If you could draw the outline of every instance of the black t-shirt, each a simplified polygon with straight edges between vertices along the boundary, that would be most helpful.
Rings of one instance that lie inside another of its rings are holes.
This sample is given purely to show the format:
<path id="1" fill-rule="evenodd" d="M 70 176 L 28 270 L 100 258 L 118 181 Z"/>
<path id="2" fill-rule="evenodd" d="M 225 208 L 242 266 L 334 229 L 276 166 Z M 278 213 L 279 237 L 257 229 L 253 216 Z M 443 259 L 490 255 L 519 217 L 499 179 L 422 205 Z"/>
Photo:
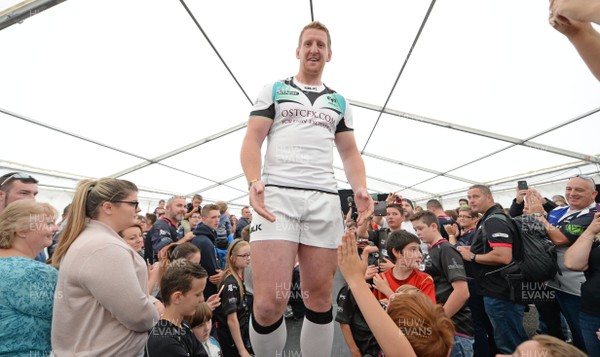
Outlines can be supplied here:
<path id="1" fill-rule="evenodd" d="M 581 288 L 581 298 L 582 300 L 581 311 L 598 316 L 600 316 L 600 242 L 595 241 L 592 246 L 588 262 L 588 268 L 585 272 L 586 281 Z"/>
<path id="2" fill-rule="evenodd" d="M 425 262 L 425 272 L 432 276 L 434 283 L 437 303 L 444 304 L 453 291 L 452 282 L 461 280 L 466 282 L 467 278 L 463 261 L 461 254 L 446 240 L 442 239 L 435 244 L 429 247 L 429 253 Z M 461 309 L 452 316 L 452 320 L 458 333 L 469 336 L 473 336 L 473 325 L 471 317 L 471 313 L 467 301 Z"/>
<path id="3" fill-rule="evenodd" d="M 242 281 L 242 287 L 244 287 L 244 295 L 241 294 L 240 287 L 237 281 L 232 275 L 228 275 L 223 282 L 224 287 L 221 296 L 221 305 L 215 311 L 215 317 L 219 342 L 224 352 L 232 348 L 236 351 L 235 344 L 227 323 L 227 316 L 232 313 L 236 313 L 240 328 L 242 338 L 248 349 L 250 345 L 249 332 L 249 318 L 250 314 L 245 287 Z"/>
<path id="4" fill-rule="evenodd" d="M 348 286 L 346 285 L 338 292 L 337 303 L 338 307 L 335 319 L 338 323 L 348 324 L 352 333 L 353 338 L 362 355 L 369 354 L 373 356 L 377 356 L 381 350 L 381 349 L 362 314 Z"/>
<path id="5" fill-rule="evenodd" d="M 518 236 L 514 227 L 509 220 L 503 220 L 500 218 L 492 217 L 486 221 L 489 216 L 493 214 L 504 214 L 502 208 L 497 205 L 493 205 L 484 215 L 478 223 L 471 247 L 472 254 L 488 254 L 492 249 L 492 247 L 507 247 L 512 249 L 514 238 Z M 500 272 L 490 273 L 506 266 L 504 265 L 489 265 L 479 264 L 475 262 L 471 265 L 476 283 L 476 290 L 479 295 L 509 300 L 510 294 L 508 282 L 504 278 Z M 482 225 L 485 224 L 486 236 L 484 241 Z"/>
<path id="6" fill-rule="evenodd" d="M 202 357 L 207 356 L 206 351 L 198 341 L 187 323 L 183 320 L 181 328 L 166 320 L 159 320 L 150 332 L 145 349 L 144 357 L 162 357 L 166 356 L 175 357 L 189 357 L 187 356 Z"/>

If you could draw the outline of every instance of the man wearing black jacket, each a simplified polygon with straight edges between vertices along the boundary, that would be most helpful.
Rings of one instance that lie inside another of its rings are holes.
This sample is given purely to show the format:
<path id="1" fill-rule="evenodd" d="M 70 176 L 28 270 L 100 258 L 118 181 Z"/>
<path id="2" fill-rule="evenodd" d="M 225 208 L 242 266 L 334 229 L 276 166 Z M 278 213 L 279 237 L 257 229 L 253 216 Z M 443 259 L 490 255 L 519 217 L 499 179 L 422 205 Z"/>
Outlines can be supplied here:
<path id="1" fill-rule="evenodd" d="M 204 292 L 205 301 L 212 295 L 217 293 L 217 286 L 221 279 L 223 272 L 218 268 L 214 243 L 217 237 L 216 229 L 219 223 L 220 215 L 219 207 L 213 204 L 208 204 L 203 207 L 201 211 L 202 216 L 202 220 L 193 231 L 195 237 L 190 241 L 199 248 L 201 252 L 201 259 L 200 264 L 207 272 L 209 277 Z"/>
<path id="2" fill-rule="evenodd" d="M 502 208 L 495 203 L 491 192 L 487 186 L 475 185 L 468 189 L 469 205 L 474 212 L 484 214 L 478 223 L 470 248 L 467 246 L 457 247 L 465 261 L 471 262 L 476 284 L 476 292 L 483 297 L 485 310 L 492 324 L 494 332 L 494 339 L 499 353 L 508 354 L 515 350 L 517 346 L 528 338 L 523 325 L 523 321 L 525 306 L 511 301 L 509 282 L 497 271 L 512 262 L 512 244 L 517 244 L 518 234 L 516 227 L 507 220 L 503 220 L 497 217 L 504 214 Z"/>

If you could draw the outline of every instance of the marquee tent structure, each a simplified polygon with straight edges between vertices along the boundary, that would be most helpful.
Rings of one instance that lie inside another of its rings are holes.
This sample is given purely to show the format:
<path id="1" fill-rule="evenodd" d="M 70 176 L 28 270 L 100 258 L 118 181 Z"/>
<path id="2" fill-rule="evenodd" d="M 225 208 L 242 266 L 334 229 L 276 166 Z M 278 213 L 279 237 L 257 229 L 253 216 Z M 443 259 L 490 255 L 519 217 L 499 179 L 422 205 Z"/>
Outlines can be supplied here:
<path id="1" fill-rule="evenodd" d="M 40 180 L 41 200 L 50 201 L 59 209 L 68 203 L 77 182 L 82 178 L 109 176 L 131 180 L 139 186 L 143 210 L 150 211 L 159 199 L 175 194 L 202 194 L 206 201 L 225 200 L 234 208 L 248 204 L 247 185 L 238 157 L 250 108 L 263 84 L 295 74 L 298 66 L 295 54 L 299 32 L 312 19 L 324 22 L 331 30 L 333 57 L 325 69 L 324 82 L 343 94 L 353 106 L 356 139 L 367 167 L 368 187 L 373 193 L 394 191 L 421 203 L 434 196 L 451 208 L 473 183 L 489 184 L 501 204 L 509 205 L 518 179 L 524 179 L 546 196 L 563 192 L 566 179 L 575 174 L 592 174 L 598 183 L 600 167 L 600 86 L 566 38 L 548 25 L 548 1 L 437 1 L 433 0 L 311 1 L 87 0 L 0 0 L 0 133 L 0 175 L 10 171 L 27 171 Z M 335 175 L 341 188 L 349 188 L 339 157 L 335 154 Z"/>

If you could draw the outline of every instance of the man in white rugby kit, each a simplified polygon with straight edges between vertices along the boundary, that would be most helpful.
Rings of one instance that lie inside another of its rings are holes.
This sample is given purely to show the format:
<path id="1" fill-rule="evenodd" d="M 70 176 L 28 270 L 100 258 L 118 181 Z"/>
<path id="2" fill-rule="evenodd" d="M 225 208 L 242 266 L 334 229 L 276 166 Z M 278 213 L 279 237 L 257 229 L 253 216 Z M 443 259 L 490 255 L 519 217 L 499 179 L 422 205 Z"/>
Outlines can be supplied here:
<path id="1" fill-rule="evenodd" d="M 373 202 L 366 188 L 365 168 L 354 138 L 352 111 L 345 98 L 322 83 L 321 78 L 325 64 L 330 61 L 332 55 L 329 31 L 320 22 L 312 22 L 302 29 L 295 54 L 300 64 L 297 76 L 267 84 L 262 90 L 251 112 L 241 152 L 241 163 L 249 185 L 250 203 L 257 214 L 251 224 L 251 249 L 254 286 L 254 304 L 250 332 L 253 349 L 258 357 L 282 356 L 286 340 L 286 328 L 283 317 L 290 292 L 291 276 L 297 254 L 300 265 L 302 296 L 307 309 L 301 332 L 300 345 L 304 356 L 317 357 L 331 355 L 334 330 L 332 308 L 332 291 L 337 262 L 337 248 L 343 233 L 343 218 L 333 168 L 333 148 L 335 144 L 342 160 L 347 178 L 354 191 L 360 223 L 373 213 Z M 261 146 L 268 136 L 268 141 L 263 171 L 261 176 Z"/>

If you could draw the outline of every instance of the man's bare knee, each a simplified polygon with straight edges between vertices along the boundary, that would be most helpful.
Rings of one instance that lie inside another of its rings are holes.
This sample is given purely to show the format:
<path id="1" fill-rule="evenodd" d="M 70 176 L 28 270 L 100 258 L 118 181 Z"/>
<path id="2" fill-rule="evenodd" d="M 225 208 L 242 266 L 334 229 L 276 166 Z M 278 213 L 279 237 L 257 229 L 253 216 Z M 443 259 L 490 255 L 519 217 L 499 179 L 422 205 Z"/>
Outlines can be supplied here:
<path id="1" fill-rule="evenodd" d="M 255 299 L 253 303 L 253 311 L 254 317 L 257 322 L 263 326 L 269 326 L 273 324 L 279 320 L 283 315 L 287 304 L 287 300 L 279 299 Z"/>
<path id="2" fill-rule="evenodd" d="M 301 294 L 303 294 L 305 307 L 313 311 L 318 312 L 323 312 L 327 311 L 331 308 L 332 304 L 331 291 L 327 293 L 322 292 L 316 293 L 311 293 L 310 291 L 306 291 Z"/>

